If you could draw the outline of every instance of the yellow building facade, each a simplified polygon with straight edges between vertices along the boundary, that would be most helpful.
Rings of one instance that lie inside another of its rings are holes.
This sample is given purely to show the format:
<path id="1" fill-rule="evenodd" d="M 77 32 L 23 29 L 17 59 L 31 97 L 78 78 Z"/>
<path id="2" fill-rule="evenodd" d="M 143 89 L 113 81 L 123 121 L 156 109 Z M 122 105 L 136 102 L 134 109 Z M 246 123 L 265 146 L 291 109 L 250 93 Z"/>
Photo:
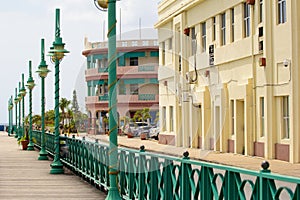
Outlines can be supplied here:
<path id="1" fill-rule="evenodd" d="M 276 0 L 233 0 L 229 1 L 211 0 L 162 0 L 158 6 L 159 19 L 155 26 L 158 30 L 160 47 L 159 58 L 160 66 L 158 72 L 160 103 L 159 101 L 161 131 L 158 142 L 165 144 L 234 153 L 288 161 L 294 163 L 300 163 L 299 145 L 300 103 L 299 82 L 300 72 L 298 68 L 299 60 L 300 35 L 299 31 L 300 15 L 298 11 L 300 7 L 300 2 L 296 1 Z"/>

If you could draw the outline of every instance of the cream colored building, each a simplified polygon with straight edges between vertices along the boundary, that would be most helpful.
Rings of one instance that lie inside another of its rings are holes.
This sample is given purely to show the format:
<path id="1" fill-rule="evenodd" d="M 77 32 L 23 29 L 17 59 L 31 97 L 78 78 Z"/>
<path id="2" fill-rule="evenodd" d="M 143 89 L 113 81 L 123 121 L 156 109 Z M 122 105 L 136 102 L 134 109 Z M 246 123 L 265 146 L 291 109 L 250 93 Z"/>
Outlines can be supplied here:
<path id="1" fill-rule="evenodd" d="M 259 156 L 268 159 L 278 159 L 296 163 L 300 162 L 299 146 L 300 104 L 299 82 L 300 74 L 299 68 L 300 26 L 300 2 L 295 0 L 232 0 L 228 1 L 212 0 L 162 0 L 158 6 L 159 19 L 155 26 L 158 30 L 160 49 L 160 66 L 158 72 L 160 101 L 159 105 L 161 130 L 159 141 L 166 144 L 173 144 L 177 146 L 210 149 L 217 151 Z"/>

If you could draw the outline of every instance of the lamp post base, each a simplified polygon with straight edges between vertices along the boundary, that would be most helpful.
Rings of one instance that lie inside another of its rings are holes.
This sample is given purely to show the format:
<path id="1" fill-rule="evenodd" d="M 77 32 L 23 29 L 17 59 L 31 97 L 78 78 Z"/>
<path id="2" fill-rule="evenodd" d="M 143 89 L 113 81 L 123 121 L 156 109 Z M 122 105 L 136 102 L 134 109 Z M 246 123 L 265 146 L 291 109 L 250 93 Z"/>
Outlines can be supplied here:
<path id="1" fill-rule="evenodd" d="M 38 160 L 48 160 L 48 155 L 47 157 L 48 153 L 44 150 L 40 150 Z"/>
<path id="2" fill-rule="evenodd" d="M 30 141 L 27 148 L 28 151 L 33 151 L 34 149 L 34 144 Z"/>
<path id="3" fill-rule="evenodd" d="M 119 193 L 118 188 L 117 188 L 113 187 L 115 188 L 109 188 L 109 191 L 107 196 L 105 200 L 122 200 L 122 199 Z"/>
<path id="4" fill-rule="evenodd" d="M 50 165 L 51 167 L 50 174 L 63 174 L 64 172 L 63 165 L 59 160 L 58 162 L 54 162 Z"/>

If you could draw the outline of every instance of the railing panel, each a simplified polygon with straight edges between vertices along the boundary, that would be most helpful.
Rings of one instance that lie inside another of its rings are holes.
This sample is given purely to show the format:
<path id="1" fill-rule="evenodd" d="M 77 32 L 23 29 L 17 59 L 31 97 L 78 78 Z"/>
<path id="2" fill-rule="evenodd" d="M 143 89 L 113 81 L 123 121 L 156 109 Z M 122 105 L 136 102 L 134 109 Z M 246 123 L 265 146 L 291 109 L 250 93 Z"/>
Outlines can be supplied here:
<path id="1" fill-rule="evenodd" d="M 198 199 L 206 200 L 215 199 L 223 199 L 227 200 L 236 199 L 249 199 L 260 200 L 283 199 L 300 199 L 300 178 L 289 177 L 271 173 L 268 169 L 269 166 L 263 165 L 264 169 L 260 171 L 254 171 L 233 167 L 199 161 L 190 160 L 187 153 L 181 158 L 146 152 L 142 146 L 139 151 L 126 148 L 119 148 L 119 184 L 121 196 L 126 199 L 162 199 L 166 200 L 171 199 L 185 199 L 183 200 Z M 109 164 L 108 145 L 83 139 L 69 138 L 61 137 L 62 140 L 66 140 L 67 149 L 68 151 L 62 159 L 63 163 L 76 173 L 87 179 L 92 183 L 97 185 L 104 190 L 108 190 L 109 186 Z M 54 135 L 50 133 L 46 133 L 46 149 L 50 154 L 54 154 Z M 40 145 L 40 131 L 33 131 L 33 135 L 36 139 L 36 145 Z"/>

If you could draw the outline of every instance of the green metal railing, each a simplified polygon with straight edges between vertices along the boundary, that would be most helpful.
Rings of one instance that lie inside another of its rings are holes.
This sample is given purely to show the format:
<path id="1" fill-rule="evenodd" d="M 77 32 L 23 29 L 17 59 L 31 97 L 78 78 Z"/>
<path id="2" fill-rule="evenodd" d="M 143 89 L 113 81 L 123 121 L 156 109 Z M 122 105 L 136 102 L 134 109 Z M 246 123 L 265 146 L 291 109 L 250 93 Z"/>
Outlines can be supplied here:
<path id="1" fill-rule="evenodd" d="M 109 98 L 108 94 L 104 94 L 104 95 L 99 96 L 99 101 L 108 101 L 109 99 Z"/>
<path id="2" fill-rule="evenodd" d="M 155 66 L 138 66 L 138 71 L 140 72 L 144 71 L 142 72 L 146 71 L 144 72 L 149 71 L 155 71 Z"/>
<path id="3" fill-rule="evenodd" d="M 138 100 L 147 101 L 155 100 L 155 98 L 156 94 L 139 94 L 138 96 Z"/>
<path id="4" fill-rule="evenodd" d="M 121 196 L 125 199 L 163 199 L 167 200 L 172 199 L 178 200 L 203 199 L 201 200 L 218 199 L 249 199 L 260 200 L 283 199 L 289 199 L 293 200 L 300 199 L 300 179 L 271 173 L 267 162 L 262 164 L 263 169 L 260 171 L 254 171 L 233 167 L 199 161 L 189 159 L 188 151 L 181 158 L 147 152 L 145 152 L 143 145 L 139 150 L 135 150 L 124 148 L 118 148 L 119 171 L 118 178 L 118 183 Z M 105 190 L 109 189 L 109 171 L 108 167 L 109 159 L 108 155 L 109 151 L 108 145 L 97 142 L 88 141 L 84 139 L 77 139 L 73 136 L 72 138 L 68 137 L 61 137 L 61 142 L 64 146 L 64 155 L 61 160 L 67 167 L 91 183 Z M 54 150 L 54 135 L 46 133 L 46 148 L 49 153 L 53 154 Z M 40 132 L 34 131 L 34 136 L 36 139 L 36 145 L 40 146 Z"/>

